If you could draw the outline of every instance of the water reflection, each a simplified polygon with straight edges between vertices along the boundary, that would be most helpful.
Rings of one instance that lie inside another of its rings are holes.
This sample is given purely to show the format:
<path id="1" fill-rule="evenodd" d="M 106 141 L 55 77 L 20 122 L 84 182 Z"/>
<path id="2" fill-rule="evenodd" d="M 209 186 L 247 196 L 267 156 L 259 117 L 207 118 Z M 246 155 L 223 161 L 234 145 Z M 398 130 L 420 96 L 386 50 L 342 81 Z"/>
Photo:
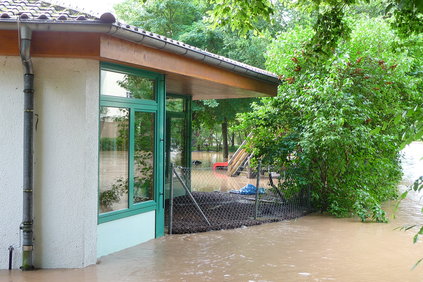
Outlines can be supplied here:
<path id="1" fill-rule="evenodd" d="M 201 163 L 197 165 L 193 165 L 193 168 L 208 168 L 212 167 L 214 163 L 219 162 L 223 162 L 223 154 L 220 152 L 211 152 L 196 151 L 192 152 L 192 160 L 193 162 L 197 160 L 201 161 Z"/>

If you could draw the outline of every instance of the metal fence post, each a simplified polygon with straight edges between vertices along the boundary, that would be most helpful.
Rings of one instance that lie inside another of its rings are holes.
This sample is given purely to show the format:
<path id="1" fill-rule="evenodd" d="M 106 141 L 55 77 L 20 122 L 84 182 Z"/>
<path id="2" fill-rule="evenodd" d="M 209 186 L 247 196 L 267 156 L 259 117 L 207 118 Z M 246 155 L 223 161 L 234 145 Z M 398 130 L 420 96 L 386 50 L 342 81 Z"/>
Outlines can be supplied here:
<path id="1" fill-rule="evenodd" d="M 256 221 L 258 213 L 259 199 L 259 189 L 260 181 L 261 163 L 261 159 L 258 164 L 257 175 L 256 187 L 255 204 L 255 214 L 254 218 Z"/>
<path id="2" fill-rule="evenodd" d="M 172 234 L 173 222 L 173 200 L 174 196 L 173 177 L 173 163 L 171 163 L 170 166 L 170 187 L 169 206 L 169 229 L 168 231 L 170 235 Z"/>

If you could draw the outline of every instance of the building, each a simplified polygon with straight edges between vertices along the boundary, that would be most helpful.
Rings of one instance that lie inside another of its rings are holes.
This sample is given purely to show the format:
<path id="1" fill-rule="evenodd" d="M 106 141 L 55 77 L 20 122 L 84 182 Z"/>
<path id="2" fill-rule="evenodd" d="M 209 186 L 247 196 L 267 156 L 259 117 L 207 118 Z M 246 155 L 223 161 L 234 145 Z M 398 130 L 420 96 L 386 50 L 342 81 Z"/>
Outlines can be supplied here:
<path id="1" fill-rule="evenodd" d="M 164 235 L 164 201 L 166 160 L 170 160 L 171 142 L 170 126 L 184 127 L 184 162 L 189 164 L 190 149 L 189 130 L 191 118 L 190 107 L 192 99 L 209 99 L 272 96 L 276 95 L 278 82 L 276 75 L 119 22 L 109 13 L 95 16 L 42 1 L 18 0 L 0 0 L 0 7 L 0 215 L 0 270 L 8 267 L 8 248 L 13 245 L 13 267 L 70 268 L 84 267 L 96 263 L 97 258 Z"/>

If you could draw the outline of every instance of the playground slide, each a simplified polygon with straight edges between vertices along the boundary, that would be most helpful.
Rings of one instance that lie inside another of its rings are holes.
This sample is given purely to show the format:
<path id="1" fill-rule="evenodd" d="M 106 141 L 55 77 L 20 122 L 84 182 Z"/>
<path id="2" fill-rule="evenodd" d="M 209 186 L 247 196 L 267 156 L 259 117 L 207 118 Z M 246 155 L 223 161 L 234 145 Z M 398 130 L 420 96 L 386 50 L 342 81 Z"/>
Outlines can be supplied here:
<path id="1" fill-rule="evenodd" d="M 213 170 L 216 170 L 219 166 L 220 168 L 227 167 L 228 167 L 228 162 L 217 162 L 213 164 Z"/>

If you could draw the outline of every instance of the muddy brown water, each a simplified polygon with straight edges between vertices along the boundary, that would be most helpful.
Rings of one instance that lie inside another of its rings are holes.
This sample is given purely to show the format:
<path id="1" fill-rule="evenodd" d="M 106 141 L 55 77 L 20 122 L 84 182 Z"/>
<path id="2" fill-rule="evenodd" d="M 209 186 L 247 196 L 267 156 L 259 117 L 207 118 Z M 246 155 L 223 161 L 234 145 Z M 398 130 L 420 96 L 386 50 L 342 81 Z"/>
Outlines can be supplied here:
<path id="1" fill-rule="evenodd" d="M 82 269 L 68 270 L 39 270 L 34 272 L 8 271 L 0 271 L 0 281 L 168 281 L 423 281 L 423 264 L 411 271 L 412 266 L 423 254 L 423 242 L 412 244 L 413 231 L 404 232 L 394 229 L 403 225 L 423 222 L 423 218 L 420 212 L 422 204 L 420 200 L 421 195 L 413 194 L 401 204 L 396 217 L 387 224 L 369 223 L 362 223 L 356 218 L 342 219 L 316 214 L 309 215 L 296 220 L 287 221 L 231 230 L 183 235 L 165 236 L 102 258 L 99 264 Z M 405 174 L 402 185 L 407 184 L 422 171 L 423 143 L 415 143 L 407 149 L 404 162 Z M 385 207 L 391 215 L 393 203 L 386 203 Z"/>
<path id="2" fill-rule="evenodd" d="M 245 172 L 236 177 L 229 177 L 226 170 L 217 170 L 213 171 L 212 167 L 215 162 L 223 162 L 223 154 L 214 152 L 192 152 L 192 160 L 199 160 L 203 162 L 199 165 L 193 165 L 191 171 L 191 186 L 193 191 L 206 192 L 211 192 L 216 191 L 225 192 L 233 190 L 238 190 L 248 184 L 256 185 L 256 178 L 248 179 Z M 269 182 L 267 176 L 261 176 L 260 183 L 260 187 L 266 188 L 270 188 Z"/>

